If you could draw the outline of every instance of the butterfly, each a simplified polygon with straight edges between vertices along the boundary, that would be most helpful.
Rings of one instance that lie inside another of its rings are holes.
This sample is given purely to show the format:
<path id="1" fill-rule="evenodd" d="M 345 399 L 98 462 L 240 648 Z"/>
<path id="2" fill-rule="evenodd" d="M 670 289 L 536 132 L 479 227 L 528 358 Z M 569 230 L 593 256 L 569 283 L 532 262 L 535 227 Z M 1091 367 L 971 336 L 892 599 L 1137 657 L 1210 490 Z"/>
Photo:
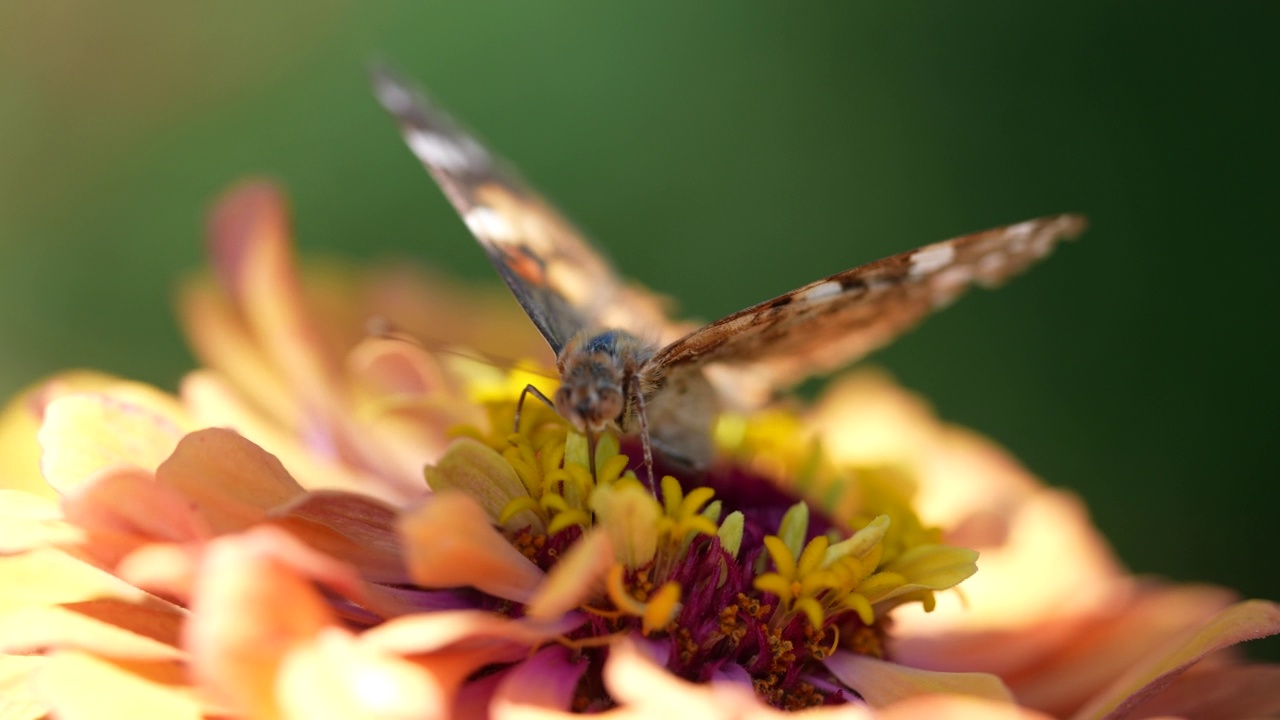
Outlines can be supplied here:
<path id="1" fill-rule="evenodd" d="M 887 343 L 974 285 L 994 286 L 1046 256 L 1060 240 L 1076 237 L 1086 227 L 1084 217 L 1070 213 L 1050 216 L 946 240 L 837 273 L 702 326 L 670 322 L 663 300 L 640 286 L 624 281 L 578 230 L 525 183 L 511 166 L 496 156 L 421 91 L 384 67 L 371 71 L 374 95 L 398 124 L 405 142 L 440 186 L 505 282 L 554 352 L 561 383 L 550 399 L 530 384 L 519 400 L 531 393 L 551 405 L 580 432 L 592 439 L 608 428 L 639 433 L 652 483 L 652 448 L 693 467 L 704 467 L 712 457 L 711 427 L 721 409 L 730 405 L 750 405 L 808 376 L 837 369 Z"/>

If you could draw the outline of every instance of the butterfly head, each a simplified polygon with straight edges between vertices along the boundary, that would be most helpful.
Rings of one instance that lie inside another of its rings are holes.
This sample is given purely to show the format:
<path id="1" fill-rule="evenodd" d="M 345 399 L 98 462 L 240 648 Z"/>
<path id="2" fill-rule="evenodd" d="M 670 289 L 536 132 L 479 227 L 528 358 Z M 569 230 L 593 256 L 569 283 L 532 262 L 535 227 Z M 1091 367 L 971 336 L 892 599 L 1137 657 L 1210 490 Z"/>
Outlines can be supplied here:
<path id="1" fill-rule="evenodd" d="M 581 432 L 595 433 L 618 421 L 626 409 L 627 358 L 624 347 L 620 346 L 616 333 L 608 332 L 593 336 L 580 335 L 569 342 L 561 351 L 558 363 L 561 374 L 561 385 L 553 397 L 557 412 Z"/>

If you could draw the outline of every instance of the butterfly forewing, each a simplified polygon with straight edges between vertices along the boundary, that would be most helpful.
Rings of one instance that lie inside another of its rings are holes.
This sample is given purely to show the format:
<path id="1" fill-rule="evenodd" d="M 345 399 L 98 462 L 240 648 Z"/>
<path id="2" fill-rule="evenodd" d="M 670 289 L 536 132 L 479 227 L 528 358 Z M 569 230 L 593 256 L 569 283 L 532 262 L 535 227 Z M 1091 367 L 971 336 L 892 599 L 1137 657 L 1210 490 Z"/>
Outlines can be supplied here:
<path id="1" fill-rule="evenodd" d="M 757 380 L 763 375 L 774 388 L 794 383 L 811 374 L 837 369 L 882 346 L 923 319 L 927 314 L 950 303 L 971 285 L 995 286 L 1048 254 L 1059 240 L 1076 236 L 1085 226 L 1082 216 L 1060 214 L 943 241 L 842 272 L 741 311 L 692 332 L 662 349 L 651 361 L 660 375 L 670 368 L 711 363 L 748 364 Z"/>
<path id="2" fill-rule="evenodd" d="M 641 336 L 668 341 L 681 334 L 667 323 L 661 299 L 639 287 L 624 283 L 600 253 L 593 249 L 579 232 L 525 183 L 512 168 L 487 150 L 474 136 L 435 105 L 425 94 L 383 67 L 371 71 L 375 95 L 387 111 L 397 120 L 406 143 L 442 188 L 521 305 L 557 354 L 573 335 L 583 330 L 620 328 Z"/>

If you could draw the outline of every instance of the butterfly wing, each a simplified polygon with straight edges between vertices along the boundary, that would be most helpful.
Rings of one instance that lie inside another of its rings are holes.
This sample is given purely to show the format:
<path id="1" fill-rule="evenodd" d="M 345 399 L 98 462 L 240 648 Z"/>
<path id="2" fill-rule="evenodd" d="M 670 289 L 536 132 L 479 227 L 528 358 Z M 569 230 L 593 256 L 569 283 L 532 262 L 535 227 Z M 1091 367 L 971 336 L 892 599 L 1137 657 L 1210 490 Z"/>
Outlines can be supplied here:
<path id="1" fill-rule="evenodd" d="M 711 363 L 741 366 L 741 378 L 755 388 L 777 389 L 811 375 L 844 366 L 887 343 L 922 320 L 929 313 L 951 303 L 971 285 L 995 286 L 1046 256 L 1059 240 L 1076 236 L 1085 228 L 1085 220 L 1079 215 L 1057 215 L 976 233 L 929 245 L 839 273 L 741 311 L 692 332 L 661 349 L 651 362 L 658 377 L 674 369 Z"/>
<path id="2" fill-rule="evenodd" d="M 476 138 L 417 89 L 383 67 L 372 70 L 372 84 L 377 99 L 398 122 L 405 142 L 433 176 L 484 250 L 498 272 L 557 355 L 568 340 L 581 329 L 619 328 L 641 337 L 659 338 L 667 342 L 680 334 L 666 322 L 665 301 L 642 288 L 624 283 L 584 236 L 531 189 L 510 166 L 489 152 Z"/>

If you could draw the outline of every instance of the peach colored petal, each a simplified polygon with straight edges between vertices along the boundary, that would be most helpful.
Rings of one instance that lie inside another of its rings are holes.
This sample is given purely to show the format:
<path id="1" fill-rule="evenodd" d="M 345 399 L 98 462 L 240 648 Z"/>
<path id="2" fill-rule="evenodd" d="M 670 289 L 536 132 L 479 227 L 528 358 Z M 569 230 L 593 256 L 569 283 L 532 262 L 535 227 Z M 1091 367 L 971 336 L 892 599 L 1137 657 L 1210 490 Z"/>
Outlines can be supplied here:
<path id="1" fill-rule="evenodd" d="M 0 558 L 0 616 L 25 608 L 105 598 L 114 598 L 137 603 L 156 601 L 137 588 L 61 550 L 46 548 Z"/>
<path id="2" fill-rule="evenodd" d="M 84 653 L 63 650 L 52 655 L 36 677 L 37 693 L 52 707 L 53 713 L 60 720 L 128 720 L 151 717 L 179 720 L 186 718 L 197 720 L 202 717 L 202 707 L 188 688 L 182 686 L 182 671 L 178 665 L 161 663 L 116 663 Z"/>
<path id="3" fill-rule="evenodd" d="M 242 534 L 220 537 L 207 544 L 191 604 L 193 617 L 184 628 L 183 646 L 192 654 L 192 674 L 221 702 L 255 717 L 276 717 L 275 680 L 281 660 L 295 648 L 310 641 L 322 628 L 332 625 L 336 619 L 327 602 L 314 589 L 315 582 L 334 590 L 338 595 L 360 599 L 360 583 L 352 569 L 314 551 L 277 528 L 259 527 Z"/>
<path id="4" fill-rule="evenodd" d="M 41 465 L 50 485 L 63 494 L 70 492 L 97 471 L 116 465 L 130 465 L 147 469 L 153 469 L 172 452 L 183 432 L 183 420 L 158 400 L 137 392 L 130 398 L 120 395 L 104 393 L 84 393 L 59 397 L 45 408 L 44 422 L 38 434 L 43 453 Z"/>
<path id="5" fill-rule="evenodd" d="M 895 614 L 895 634 L 905 642 L 914 636 L 926 637 L 952 631 L 971 632 L 1006 629 L 1021 629 L 1029 623 L 1041 623 L 1050 619 L 1086 615 L 1104 610 L 1115 603 L 1117 594 L 1127 590 L 1110 563 L 1110 553 L 1092 528 L 1083 505 L 1071 494 L 1047 490 L 1028 498 L 1008 520 L 1007 534 L 1001 545 L 975 547 L 981 554 L 978 573 L 963 584 L 962 593 L 969 601 L 962 606 L 957 596 L 940 596 L 937 610 L 925 614 L 921 608 L 907 607 Z"/>
<path id="6" fill-rule="evenodd" d="M 220 375 L 230 379 L 252 403 L 251 413 L 267 415 L 281 420 L 291 429 L 300 424 L 299 407 L 281 368 L 273 366 L 241 320 L 235 307 L 210 278 L 201 278 L 185 283 L 178 299 L 178 310 L 186 337 L 194 353 L 209 370 L 197 370 L 194 374 Z M 191 402 L 184 378 L 183 396 L 203 424 L 209 425 L 210 409 L 201 402 Z"/>
<path id="7" fill-rule="evenodd" d="M 403 516 L 399 524 L 410 574 L 417 584 L 428 588 L 474 587 L 489 594 L 523 603 L 531 598 L 544 577 L 543 571 L 513 547 L 506 538 L 494 530 L 486 513 L 471 496 L 458 492 L 441 492 L 428 499 L 417 509 Z"/>
<path id="8" fill-rule="evenodd" d="M 85 535 L 80 529 L 64 521 L 58 504 L 53 498 L 12 489 L 0 489 L 0 556 L 53 545 L 64 546 L 82 542 Z"/>
<path id="9" fill-rule="evenodd" d="M 403 655 L 424 655 L 450 648 L 463 647 L 494 648 L 500 655 L 514 648 L 517 657 L 525 655 L 529 647 L 537 646 L 568 632 L 582 623 L 581 618 L 563 617 L 550 621 L 538 621 L 531 619 L 514 620 L 491 612 L 479 610 L 458 610 L 415 614 L 393 619 L 364 632 L 362 641 L 382 650 Z"/>
<path id="10" fill-rule="evenodd" d="M 269 508 L 283 505 L 303 493 L 302 489 L 274 456 L 232 431 L 216 428 L 195 431 L 182 438 L 172 455 L 156 469 L 157 483 L 171 487 L 186 496 L 214 533 L 223 533 L 238 530 L 263 520 Z"/>
<path id="11" fill-rule="evenodd" d="M 855 704 L 850 704 L 813 709 L 796 713 L 784 713 L 767 706 L 757 697 L 749 684 L 732 682 L 693 684 L 677 678 L 654 660 L 641 644 L 628 640 L 612 644 L 603 672 L 605 684 L 611 697 L 621 706 L 599 715 L 614 720 L 650 718 L 698 718 L 702 720 L 765 718 L 780 720 L 786 718 L 872 720 L 875 716 L 869 708 Z M 562 718 L 561 713 L 542 715 L 517 715 L 522 720 L 527 717 L 546 718 Z"/>
<path id="12" fill-rule="evenodd" d="M 182 382 L 181 393 L 196 418 L 205 426 L 230 428 L 276 456 L 298 480 L 301 486 L 309 490 L 325 489 L 355 491 L 376 496 L 387 501 L 402 501 L 406 493 L 384 487 L 387 483 L 357 467 L 350 466 L 324 443 L 314 446 L 303 444 L 305 429 L 265 413 L 246 400 L 241 391 L 230 386 L 222 376 L 206 370 L 198 370 L 187 375 Z M 419 462 L 417 485 L 421 487 Z"/>
<path id="13" fill-rule="evenodd" d="M 234 300 L 258 345 L 264 350 L 274 366 L 283 369 L 286 382 L 300 394 L 304 407 L 311 405 L 313 410 L 326 407 L 329 398 L 338 396 L 337 369 L 305 306 L 293 258 L 285 201 L 278 189 L 266 182 L 249 181 L 241 184 L 226 192 L 217 204 L 209 220 L 209 251 L 214 270 L 224 289 Z"/>
<path id="14" fill-rule="evenodd" d="M 1176 638 L 1145 662 L 1136 666 L 1119 678 L 1103 693 L 1074 715 L 1078 719 L 1131 717 L 1131 712 L 1137 705 L 1160 692 L 1178 676 L 1206 655 L 1244 641 L 1280 633 L 1280 605 L 1258 600 L 1240 602 L 1223 611 L 1192 634 Z"/>
<path id="15" fill-rule="evenodd" d="M 347 356 L 347 365 L 354 376 L 380 396 L 392 398 L 399 397 L 416 402 L 426 395 L 442 392 L 448 393 L 453 391 L 446 384 L 445 374 L 433 357 L 409 338 L 379 336 L 361 340 Z"/>
<path id="16" fill-rule="evenodd" d="M 424 613 L 393 619 L 366 632 L 360 639 L 375 650 L 406 656 L 430 673 L 434 682 L 450 699 L 471 675 L 483 667 L 515 662 L 527 657 L 530 650 L 568 632 L 581 621 L 565 617 L 549 623 L 538 623 L 527 620 L 512 620 L 486 611 L 465 610 Z"/>
<path id="17" fill-rule="evenodd" d="M 108 657 L 156 661 L 180 660 L 184 655 L 176 646 L 179 627 L 184 614 L 175 607 L 144 607 L 113 600 L 99 600 L 51 607 L 29 608 L 0 617 L 0 651 L 7 653 L 26 653 L 44 652 L 50 649 L 77 649 Z"/>
<path id="18" fill-rule="evenodd" d="M 824 660 L 824 664 L 841 683 L 855 691 L 872 707 L 883 707 L 908 698 L 937 693 L 969 696 L 1012 704 L 1013 696 L 997 676 L 983 673 L 952 673 L 923 670 L 843 651 L 838 651 Z"/>
<path id="19" fill-rule="evenodd" d="M 918 397 L 905 391 L 882 372 L 867 370 L 850 374 L 838 380 L 829 388 L 812 414 L 811 424 L 823 435 L 823 446 L 835 462 L 859 465 L 895 465 L 906 459 L 918 457 L 923 450 L 932 446 L 939 425 L 930 407 Z"/>
<path id="20" fill-rule="evenodd" d="M 115 573 L 121 578 L 138 587 L 161 596 L 178 599 L 185 602 L 190 598 L 199 562 L 199 545 L 177 545 L 166 543 L 156 543 L 141 546 L 129 553 L 115 566 Z"/>
<path id="21" fill-rule="evenodd" d="M 1232 665 L 1201 671 L 1198 666 L 1179 676 L 1170 685 L 1150 699 L 1139 704 L 1130 711 L 1130 717 L 1145 718 L 1161 715 L 1177 716 L 1199 720 L 1233 720 L 1237 718 L 1259 718 L 1280 716 L 1280 665 Z"/>
<path id="22" fill-rule="evenodd" d="M 285 505 L 271 510 L 272 523 L 286 529 L 292 534 L 323 553 L 358 568 L 362 576 L 370 581 L 389 584 L 408 584 L 409 578 L 403 564 L 402 553 L 396 528 L 397 510 L 370 497 L 332 491 L 319 491 L 300 496 Z"/>
<path id="23" fill-rule="evenodd" d="M 447 693 L 431 674 L 418 665 L 370 647 L 339 627 L 323 628 L 311 641 L 295 649 L 285 657 L 280 670 L 278 690 L 283 717 L 304 720 L 388 720 L 442 717 L 446 709 Z"/>
<path id="24" fill-rule="evenodd" d="M 460 438 L 452 444 L 437 464 L 426 468 L 426 480 L 434 492 L 441 493 L 447 490 L 461 491 L 472 497 L 483 509 L 490 522 L 495 524 L 505 506 L 514 498 L 527 497 L 528 492 L 509 462 L 495 451 L 474 439 Z M 542 521 L 536 514 L 526 511 L 518 514 L 505 524 L 508 529 L 531 527 L 538 531 L 544 530 Z"/>
<path id="25" fill-rule="evenodd" d="M 607 530 L 597 529 L 589 532 L 576 542 L 551 570 L 526 608 L 527 616 L 537 619 L 554 619 L 575 608 L 602 589 L 605 575 L 614 562 L 614 551 Z"/>
<path id="26" fill-rule="evenodd" d="M 119 466 L 96 472 L 64 497 L 63 508 L 67 521 L 73 523 L 90 536 L 83 550 L 103 566 L 112 567 L 127 554 L 142 545 L 155 541 L 184 542 L 203 539 L 212 535 L 207 525 L 194 511 L 189 500 L 174 488 L 157 483 L 151 471 L 131 466 Z"/>
<path id="27" fill-rule="evenodd" d="M 1001 702 L 969 697 L 944 695 L 932 695 L 901 701 L 881 710 L 875 716 L 877 720 L 1051 720 L 1050 716 L 1031 710 Z"/>
<path id="28" fill-rule="evenodd" d="M 561 717 L 568 714 L 580 679 L 587 667 L 586 662 L 570 660 L 568 648 L 553 646 L 540 651 L 508 672 L 496 688 L 489 709 L 491 716 L 499 720 L 511 720 L 552 716 Z"/>
<path id="29" fill-rule="evenodd" d="M 1211 586 L 1152 586 L 1143 588 L 1131 598 L 1117 598 L 1115 606 L 1092 617 L 1065 622 L 1046 621 L 1036 627 L 1047 635 L 1055 627 L 1069 635 L 1050 657 L 1004 674 L 1022 704 L 1061 716 L 1067 716 L 1115 680 L 1118 676 L 1150 655 L 1171 638 L 1201 625 L 1235 601 L 1233 593 Z M 987 644 L 1008 647 L 1018 640 L 991 643 Z"/>

